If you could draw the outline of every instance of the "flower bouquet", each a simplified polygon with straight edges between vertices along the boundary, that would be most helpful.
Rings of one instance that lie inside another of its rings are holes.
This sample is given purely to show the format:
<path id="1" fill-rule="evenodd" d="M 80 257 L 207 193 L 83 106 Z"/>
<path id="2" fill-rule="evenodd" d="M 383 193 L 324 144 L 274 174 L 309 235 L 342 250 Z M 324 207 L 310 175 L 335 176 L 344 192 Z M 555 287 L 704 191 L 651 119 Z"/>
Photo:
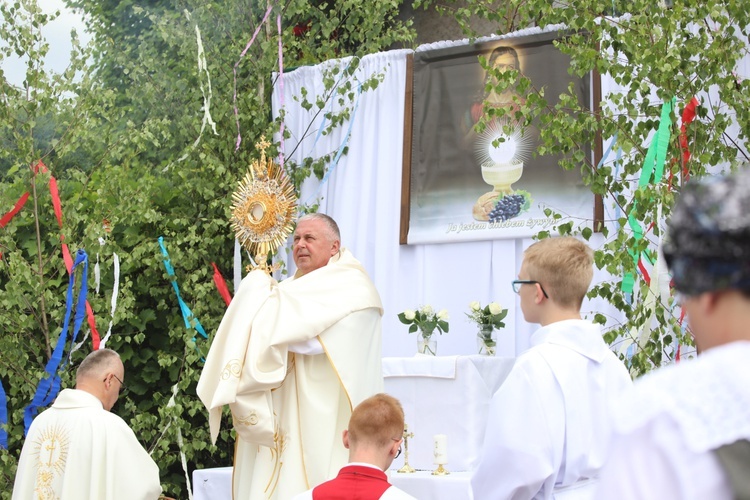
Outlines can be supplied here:
<path id="1" fill-rule="evenodd" d="M 418 339 L 418 351 L 423 354 L 436 355 L 436 341 L 432 340 L 431 338 L 436 329 L 441 334 L 449 331 L 448 316 L 447 310 L 443 309 L 436 313 L 430 305 L 425 305 L 416 310 L 406 310 L 398 314 L 398 318 L 403 324 L 410 325 L 409 329 L 409 333 L 413 333 L 419 331 L 420 335 Z"/>
<path id="2" fill-rule="evenodd" d="M 508 310 L 502 308 L 497 302 L 492 302 L 484 307 L 477 301 L 469 303 L 470 311 L 467 315 L 470 319 L 478 325 L 479 329 L 477 336 L 477 342 L 479 354 L 484 354 L 494 356 L 496 352 L 496 343 L 495 330 L 502 328 L 506 325 L 502 320 L 507 316 Z"/>

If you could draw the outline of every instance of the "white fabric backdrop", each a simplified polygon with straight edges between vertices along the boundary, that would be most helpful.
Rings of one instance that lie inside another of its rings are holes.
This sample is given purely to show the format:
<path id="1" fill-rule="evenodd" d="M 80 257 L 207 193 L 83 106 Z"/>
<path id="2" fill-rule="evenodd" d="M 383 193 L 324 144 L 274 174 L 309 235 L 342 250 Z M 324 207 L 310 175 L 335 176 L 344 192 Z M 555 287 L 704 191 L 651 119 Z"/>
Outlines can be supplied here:
<path id="1" fill-rule="evenodd" d="M 416 351 L 416 334 L 407 334 L 408 327 L 397 320 L 397 313 L 429 303 L 436 309 L 447 309 L 450 315 L 450 333 L 438 337 L 438 355 L 476 354 L 476 328 L 465 315 L 470 301 L 477 300 L 484 304 L 494 300 L 509 309 L 505 329 L 498 334 L 498 356 L 513 356 L 528 347 L 528 337 L 538 326 L 525 323 L 510 283 L 518 274 L 524 249 L 533 242 L 529 239 L 414 245 L 399 245 L 400 201 L 402 167 L 406 57 L 410 50 L 398 50 L 369 55 L 362 58 L 356 76 L 360 81 L 377 72 L 384 72 L 385 78 L 376 90 L 361 93 L 353 113 L 348 154 L 342 156 L 324 184 L 309 179 L 302 187 L 301 202 L 310 203 L 322 196 L 319 211 L 332 216 L 340 225 L 343 246 L 349 247 L 368 271 L 381 295 L 385 311 L 383 319 L 383 356 L 412 356 Z M 316 157 L 338 150 L 351 125 L 348 121 L 328 135 L 318 135 L 323 113 L 315 118 L 316 108 L 306 112 L 295 99 L 305 87 L 311 101 L 323 92 L 323 73 L 336 65 L 347 66 L 349 58 L 297 69 L 283 75 L 283 106 L 285 110 L 285 126 L 293 136 L 284 143 L 284 149 L 294 161 L 301 162 L 306 155 Z M 282 103 L 281 86 L 276 79 L 273 97 L 274 118 L 278 116 Z M 595 235 L 590 244 L 595 248 L 603 242 Z M 584 303 L 583 311 L 592 310 L 592 304 Z M 609 82 L 602 82 L 605 93 Z M 295 269 L 289 258 L 288 269 Z M 611 306 L 599 304 L 611 312 Z"/>

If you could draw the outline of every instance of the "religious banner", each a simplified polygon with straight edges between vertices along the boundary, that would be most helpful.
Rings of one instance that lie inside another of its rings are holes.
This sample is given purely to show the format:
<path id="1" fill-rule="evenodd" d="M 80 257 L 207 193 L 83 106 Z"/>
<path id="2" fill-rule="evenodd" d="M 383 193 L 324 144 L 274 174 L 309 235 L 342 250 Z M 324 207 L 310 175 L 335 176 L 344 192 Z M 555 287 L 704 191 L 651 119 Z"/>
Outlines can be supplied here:
<path id="1" fill-rule="evenodd" d="M 538 154 L 539 126 L 536 122 L 525 128 L 513 119 L 513 112 L 523 105 L 528 92 L 542 91 L 551 106 L 571 84 L 578 99 L 588 107 L 592 106 L 592 76 L 582 78 L 569 74 L 569 58 L 553 45 L 559 32 L 541 32 L 536 34 L 416 52 L 407 73 L 404 162 L 402 197 L 401 243 L 414 244 L 529 237 L 556 224 L 573 221 L 574 226 L 595 227 L 595 196 L 583 182 L 580 170 L 566 171 L 559 165 L 560 156 Z M 480 55 L 494 68 L 512 68 L 530 80 L 532 89 L 523 93 L 512 87 L 498 95 L 493 89 L 493 77 L 480 65 Z M 493 118 L 482 133 L 478 133 L 474 127 L 482 118 L 488 106 L 506 108 L 510 113 L 501 118 Z M 544 212 L 547 208 L 562 215 L 562 219 L 554 220 Z M 593 161 L 590 145 L 585 145 L 587 157 Z"/>

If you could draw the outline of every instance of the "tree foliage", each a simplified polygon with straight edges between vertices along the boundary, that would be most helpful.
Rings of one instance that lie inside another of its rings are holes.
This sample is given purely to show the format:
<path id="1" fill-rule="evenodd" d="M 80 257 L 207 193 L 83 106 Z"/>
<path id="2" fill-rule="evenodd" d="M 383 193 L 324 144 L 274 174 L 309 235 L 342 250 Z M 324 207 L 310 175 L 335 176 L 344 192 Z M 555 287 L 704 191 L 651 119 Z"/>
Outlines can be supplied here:
<path id="1" fill-rule="evenodd" d="M 0 111 L 0 216 L 8 211 L 25 191 L 31 193 L 27 204 L 0 233 L 0 380 L 9 396 L 9 450 L 0 450 L 0 497 L 8 499 L 23 438 L 23 409 L 30 401 L 61 330 L 68 278 L 61 256 L 61 235 L 73 252 L 84 248 L 89 256 L 89 298 L 102 337 L 112 320 L 112 336 L 106 345 L 120 352 L 130 393 L 115 406 L 159 465 L 164 492 L 179 498 L 188 497 L 179 453 L 185 454 L 189 469 L 231 464 L 233 437 L 224 429 L 216 446 L 210 445 L 205 409 L 194 392 L 209 341 L 185 326 L 156 238 L 163 236 L 182 296 L 209 334 L 215 331 L 226 307 L 212 283 L 213 261 L 226 273 L 231 265 L 234 241 L 228 220 L 231 193 L 256 153 L 253 146 L 263 134 L 269 138 L 280 126 L 270 118 L 271 73 L 279 68 L 276 17 L 281 16 L 284 64 L 289 66 L 351 55 L 355 57 L 343 74 L 332 74 L 325 97 L 309 96 L 310 106 L 327 115 L 332 128 L 346 120 L 351 95 L 345 90 L 360 56 L 412 38 L 408 25 L 396 21 L 397 1 L 323 3 L 294 0 L 274 7 L 266 23 L 260 23 L 268 5 L 251 1 L 216 2 L 180 1 L 70 1 L 88 15 L 88 28 L 94 38 L 88 48 L 77 47 L 71 65 L 62 76 L 45 70 L 41 62 L 48 48 L 40 29 L 51 19 L 31 0 L 0 6 L 4 58 L 12 52 L 28 58 L 24 88 L 15 88 L 1 78 L 4 106 Z M 326 157 L 286 165 L 297 184 L 311 174 L 323 175 Z M 48 187 L 51 174 L 59 181 L 63 226 L 57 224 Z M 62 373 L 64 387 L 72 386 L 75 366 L 92 348 L 88 339 Z M 114 288 L 114 254 L 121 260 L 115 317 L 110 317 Z M 328 112 L 327 99 L 342 99 L 341 112 Z M 95 290 L 93 267 L 99 261 L 102 284 Z M 260 34 L 244 56 L 240 55 L 258 26 Z M 31 167 L 41 159 L 50 172 L 35 172 Z M 372 75 L 364 85 L 374 89 L 382 75 Z M 238 128 L 243 140 L 235 151 Z M 198 57 L 201 44 L 206 58 Z M 334 79 L 340 90 L 331 90 Z M 178 432 L 185 440 L 178 446 Z"/>
<path id="2" fill-rule="evenodd" d="M 131 394 L 114 409 L 128 422 L 160 466 L 165 492 L 184 499 L 186 484 L 179 457 L 184 452 L 190 469 L 229 464 L 232 456 L 232 433 L 223 430 L 216 447 L 210 445 L 205 411 L 194 393 L 208 342 L 185 326 L 156 239 L 163 235 L 183 297 L 208 333 L 215 332 L 225 307 L 212 283 L 212 261 L 226 272 L 234 244 L 228 220 L 230 194 L 255 154 L 253 144 L 279 130 L 279 121 L 271 119 L 271 73 L 279 68 L 276 16 L 281 15 L 284 64 L 287 68 L 352 55 L 352 64 L 327 75 L 325 96 L 299 95 L 302 105 L 327 115 L 331 127 L 340 126 L 347 118 L 357 57 L 413 40 L 409 24 L 398 21 L 398 0 L 342 1 L 289 0 L 273 7 L 268 23 L 261 22 L 269 4 L 254 1 L 202 2 L 195 0 L 69 0 L 87 14 L 94 39 L 89 49 L 76 46 L 70 66 L 63 74 L 48 73 L 40 63 L 49 49 L 39 29 L 50 20 L 32 0 L 0 4 L 3 59 L 14 53 L 28 58 L 24 88 L 13 88 L 2 74 L 0 118 L 0 216 L 28 191 L 30 201 L 0 233 L 0 375 L 9 399 L 9 450 L 0 450 L 0 497 L 8 499 L 22 440 L 22 416 L 61 330 L 68 279 L 61 257 L 61 234 L 74 251 L 83 247 L 90 256 L 89 282 L 97 257 L 102 270 L 100 291 L 90 288 L 89 299 L 102 336 L 109 322 L 114 284 L 114 253 L 121 259 L 119 290 L 109 346 L 121 353 Z M 550 99 L 527 82 L 526 100 L 515 118 L 543 123 L 539 154 L 565 153 L 564 168 L 581 170 L 589 186 L 652 231 L 637 239 L 624 216 L 608 222 L 609 239 L 596 253 L 596 264 L 616 277 L 636 270 L 631 251 L 652 258 L 664 219 L 686 175 L 697 176 L 747 160 L 746 140 L 750 127 L 748 83 L 734 74 L 739 58 L 747 56 L 749 16 L 746 1 L 676 0 L 670 10 L 645 0 L 556 2 L 541 0 L 513 0 L 503 3 L 469 0 L 450 13 L 468 30 L 471 16 L 493 20 L 500 34 L 531 25 L 564 24 L 568 29 L 558 46 L 572 58 L 571 70 L 581 75 L 593 70 L 612 77 L 622 90 L 609 96 L 610 106 L 592 111 L 567 94 Z M 598 285 L 591 294 L 611 302 L 627 320 L 606 333 L 609 341 L 637 340 L 635 351 L 627 360 L 636 374 L 669 360 L 674 339 L 685 337 L 670 302 L 652 301 L 647 283 L 638 278 L 633 296 L 625 295 L 617 279 Z M 638 177 L 664 101 L 679 103 L 669 116 L 672 131 L 663 181 L 637 188 Z M 583 151 L 599 134 L 624 152 L 621 164 L 595 164 Z M 309 175 L 321 177 L 334 152 L 286 166 L 297 185 Z M 679 112 L 694 95 L 699 97 L 698 119 L 685 131 L 691 158 L 686 162 L 679 143 Z M 64 226 L 58 227 L 47 186 L 51 174 L 58 178 Z M 91 348 L 88 340 L 62 374 L 65 387 L 72 384 L 73 368 Z M 497 75 L 497 93 L 512 83 L 507 76 Z M 327 111 L 330 98 L 342 102 L 340 113 Z M 258 27 L 259 36 L 243 57 L 239 56 Z M 33 171 L 40 158 L 50 168 L 48 173 Z M 380 76 L 374 74 L 362 87 L 375 88 Z M 567 223 L 556 228 L 561 234 L 575 230 Z M 235 151 L 238 128 L 243 140 Z M 206 57 L 199 59 L 199 41 Z M 185 441 L 178 447 L 178 430 Z"/>
<path id="3" fill-rule="evenodd" d="M 489 109 L 487 120 L 513 113 L 512 119 L 528 124 L 534 121 L 541 132 L 541 145 L 536 154 L 564 154 L 560 167 L 582 171 L 584 182 L 611 207 L 611 216 L 602 230 L 608 239 L 595 253 L 595 264 L 614 278 L 593 287 L 588 296 L 606 300 L 622 313 L 624 321 L 610 327 L 604 338 L 621 349 L 621 356 L 636 376 L 672 360 L 676 354 L 675 345 L 692 343 L 671 293 L 666 297 L 650 287 L 647 278 L 636 269 L 637 256 L 647 267 L 657 261 L 657 250 L 663 226 L 682 185 L 687 179 L 730 169 L 749 161 L 748 138 L 750 131 L 750 83 L 737 74 L 741 61 L 749 60 L 750 4 L 734 1 L 673 0 L 667 8 L 663 3 L 643 0 L 554 2 L 543 0 L 511 0 L 499 8 L 495 2 L 474 1 L 444 4 L 441 8 L 457 18 L 469 37 L 473 35 L 469 21 L 472 15 L 496 22 L 500 34 L 535 25 L 542 28 L 561 24 L 564 30 L 556 46 L 571 58 L 570 72 L 581 76 L 594 72 L 613 80 L 618 88 L 604 98 L 607 104 L 598 109 L 578 101 L 572 91 L 558 96 L 548 96 L 522 75 L 518 84 L 514 73 L 492 70 L 498 95 L 512 85 L 525 96 L 515 111 L 499 108 Z M 649 149 L 659 125 L 662 106 L 675 100 L 666 117 L 670 134 L 663 178 L 638 184 Z M 615 162 L 615 153 L 598 165 L 586 152 L 586 146 L 602 139 L 613 151 L 622 150 L 621 162 Z M 696 120 L 682 130 L 682 113 L 694 97 L 699 101 Z M 579 232 L 587 239 L 592 236 L 591 225 L 581 231 L 568 222 L 555 227 L 559 234 Z M 623 275 L 636 276 L 632 294 L 622 285 Z M 596 322 L 607 323 L 606 316 L 597 313 Z M 550 236 L 545 230 L 538 237 Z"/>

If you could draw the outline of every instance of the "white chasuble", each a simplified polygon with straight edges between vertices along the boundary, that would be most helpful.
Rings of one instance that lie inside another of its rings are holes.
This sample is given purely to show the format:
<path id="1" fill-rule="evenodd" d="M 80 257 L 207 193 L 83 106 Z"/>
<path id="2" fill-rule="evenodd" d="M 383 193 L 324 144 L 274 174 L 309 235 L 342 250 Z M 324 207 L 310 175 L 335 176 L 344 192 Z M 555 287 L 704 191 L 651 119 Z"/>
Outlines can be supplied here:
<path id="1" fill-rule="evenodd" d="M 531 348 L 519 356 L 511 372 L 491 400 L 482 454 L 471 480 L 475 499 L 550 499 L 555 497 L 556 488 L 569 487 L 580 481 L 588 481 L 592 488 L 607 455 L 612 403 L 632 389 L 632 382 L 624 365 L 610 350 L 602 338 L 599 326 L 583 320 L 563 320 L 540 328 L 531 337 Z"/>
<path id="2" fill-rule="evenodd" d="M 120 417 L 103 409 L 99 399 L 87 392 L 73 389 L 65 389 L 59 395 L 52 407 L 36 417 L 29 430 L 20 458 L 13 491 L 13 500 L 156 500 L 161 494 L 159 471 L 157 466 L 136 438 L 134 433 Z"/>
<path id="3" fill-rule="evenodd" d="M 196 392 L 208 409 L 212 441 L 218 436 L 222 407 L 229 404 L 237 436 L 233 478 L 234 500 L 287 499 L 335 476 L 349 457 L 341 442 L 341 433 L 347 426 L 353 407 L 371 395 L 383 391 L 380 320 L 382 307 L 377 291 L 359 262 L 343 248 L 327 265 L 308 274 L 279 283 L 262 271 L 253 271 L 246 276 L 225 314 L 211 346 Z M 303 355 L 290 352 L 287 345 L 314 339 L 319 340 L 325 354 Z"/>
<path id="4" fill-rule="evenodd" d="M 614 423 L 614 438 L 612 452 L 604 469 L 598 498 L 621 500 L 726 500 L 744 497 L 733 490 L 730 478 L 715 452 L 717 448 L 750 438 L 750 341 L 741 340 L 706 349 L 696 358 L 658 369 L 639 379 L 632 394 L 618 402 Z"/>

